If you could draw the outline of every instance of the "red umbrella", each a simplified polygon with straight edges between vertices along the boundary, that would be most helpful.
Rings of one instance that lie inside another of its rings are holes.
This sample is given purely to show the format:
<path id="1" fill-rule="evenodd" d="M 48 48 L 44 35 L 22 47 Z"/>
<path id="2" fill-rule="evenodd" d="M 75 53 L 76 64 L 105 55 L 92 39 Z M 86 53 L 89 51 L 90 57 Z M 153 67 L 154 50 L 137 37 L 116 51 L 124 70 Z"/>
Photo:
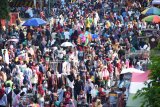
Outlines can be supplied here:
<path id="1" fill-rule="evenodd" d="M 156 15 L 151 15 L 149 16 L 148 16 L 143 19 L 142 20 L 146 22 L 159 23 L 160 23 L 160 16 Z"/>

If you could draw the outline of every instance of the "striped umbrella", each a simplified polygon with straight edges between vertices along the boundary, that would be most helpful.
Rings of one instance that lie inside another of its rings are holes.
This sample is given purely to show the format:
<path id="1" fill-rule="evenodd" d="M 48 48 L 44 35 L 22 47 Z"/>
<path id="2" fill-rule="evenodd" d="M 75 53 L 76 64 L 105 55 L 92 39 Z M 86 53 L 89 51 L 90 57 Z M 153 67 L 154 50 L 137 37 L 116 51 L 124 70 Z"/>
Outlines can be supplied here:
<path id="1" fill-rule="evenodd" d="M 155 23 L 160 23 L 160 16 L 156 15 L 152 15 L 148 16 L 142 19 L 142 21 Z"/>
<path id="2" fill-rule="evenodd" d="M 142 13 L 142 14 L 147 15 L 160 15 L 160 9 L 156 7 L 152 7 L 145 9 Z"/>

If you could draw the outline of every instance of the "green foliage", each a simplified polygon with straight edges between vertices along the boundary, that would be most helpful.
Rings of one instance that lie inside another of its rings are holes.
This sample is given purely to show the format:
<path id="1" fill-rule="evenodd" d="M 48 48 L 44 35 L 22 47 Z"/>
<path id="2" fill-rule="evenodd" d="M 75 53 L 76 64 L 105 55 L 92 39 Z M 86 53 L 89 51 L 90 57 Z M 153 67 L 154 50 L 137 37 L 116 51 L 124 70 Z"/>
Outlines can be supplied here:
<path id="1" fill-rule="evenodd" d="M 8 0 L 0 0 L 0 19 L 9 19 L 9 9 Z"/>
<path id="2" fill-rule="evenodd" d="M 146 88 L 142 88 L 144 89 L 140 90 L 136 93 L 136 97 L 134 98 L 140 97 L 140 96 L 144 98 L 144 101 L 143 101 L 141 106 L 144 107 L 160 107 L 160 55 L 158 54 L 151 54 L 151 63 L 149 67 L 150 72 L 151 70 L 149 77 L 150 81 L 151 79 L 150 83 L 147 83 L 148 87 Z M 155 49 L 158 49 L 158 45 L 157 48 Z M 153 52 L 155 51 L 154 49 Z"/>
<path id="3" fill-rule="evenodd" d="M 160 51 L 160 42 L 159 40 L 157 47 L 154 49 Z"/>

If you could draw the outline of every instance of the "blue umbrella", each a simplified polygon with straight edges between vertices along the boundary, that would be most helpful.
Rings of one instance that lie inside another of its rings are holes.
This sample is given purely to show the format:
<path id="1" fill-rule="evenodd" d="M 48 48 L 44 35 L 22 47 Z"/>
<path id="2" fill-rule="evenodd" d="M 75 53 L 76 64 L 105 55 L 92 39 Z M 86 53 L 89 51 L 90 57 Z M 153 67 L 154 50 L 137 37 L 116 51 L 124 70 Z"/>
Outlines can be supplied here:
<path id="1" fill-rule="evenodd" d="M 142 14 L 147 15 L 160 15 L 160 9 L 156 7 L 152 7 L 145 9 L 142 13 Z"/>
<path id="2" fill-rule="evenodd" d="M 92 39 L 94 39 L 98 38 L 98 35 L 96 34 L 92 34 Z"/>
<path id="3" fill-rule="evenodd" d="M 35 26 L 45 25 L 46 23 L 47 22 L 42 19 L 38 18 L 32 18 L 28 20 L 21 26 L 32 26 L 37 27 Z"/>

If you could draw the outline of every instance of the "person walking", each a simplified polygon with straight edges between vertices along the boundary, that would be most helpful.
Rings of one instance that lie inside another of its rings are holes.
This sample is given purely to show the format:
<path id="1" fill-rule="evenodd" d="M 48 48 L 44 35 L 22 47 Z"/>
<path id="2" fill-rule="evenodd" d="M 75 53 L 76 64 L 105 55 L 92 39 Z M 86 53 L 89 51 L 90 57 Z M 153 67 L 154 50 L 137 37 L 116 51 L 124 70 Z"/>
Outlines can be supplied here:
<path id="1" fill-rule="evenodd" d="M 1 86 L 0 89 L 0 107 L 6 107 L 8 103 L 7 98 L 7 94 L 6 96 L 5 91 Z"/>
<path id="2" fill-rule="evenodd" d="M 91 83 L 91 79 L 88 79 L 88 80 L 85 85 L 84 89 L 86 93 L 87 97 L 87 103 L 90 104 L 92 100 L 91 91 L 92 90 L 94 86 L 92 82 Z"/>

